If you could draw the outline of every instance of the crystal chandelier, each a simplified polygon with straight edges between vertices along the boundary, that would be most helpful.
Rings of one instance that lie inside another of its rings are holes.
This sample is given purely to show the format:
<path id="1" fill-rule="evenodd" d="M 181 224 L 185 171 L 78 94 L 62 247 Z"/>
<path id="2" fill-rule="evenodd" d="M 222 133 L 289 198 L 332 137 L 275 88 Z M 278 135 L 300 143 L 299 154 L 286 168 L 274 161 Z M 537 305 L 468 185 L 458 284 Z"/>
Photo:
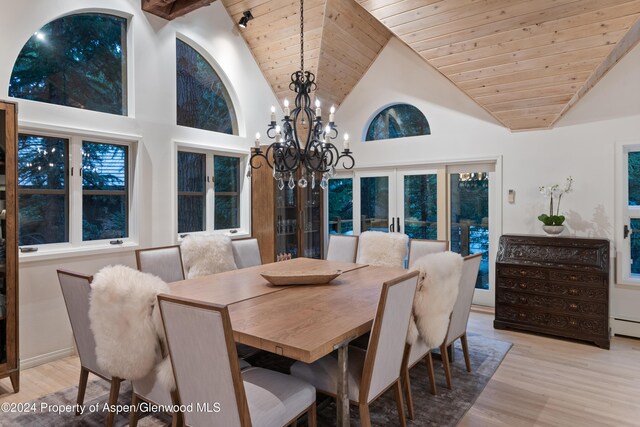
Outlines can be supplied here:
<path id="1" fill-rule="evenodd" d="M 268 126 L 267 137 L 275 141 L 263 152 L 260 146 L 260 133 L 256 134 L 255 145 L 249 163 L 251 167 L 248 172 L 249 177 L 251 169 L 262 168 L 262 158 L 273 170 L 273 175 L 281 191 L 285 186 L 285 180 L 290 189 L 296 188 L 296 181 L 294 177 L 299 169 L 302 169 L 302 176 L 297 182 L 298 186 L 304 188 L 310 179 L 312 188 L 316 186 L 317 174 L 320 178 L 320 188 L 326 188 L 328 179 L 335 174 L 335 167 L 341 164 L 344 169 L 353 169 L 355 162 L 349 148 L 348 134 L 344 134 L 343 150 L 341 153 L 331 141 L 336 139 L 338 135 L 337 127 L 334 122 L 335 107 L 331 106 L 328 124 L 325 126 L 322 120 L 319 99 L 315 100 L 315 111 L 311 108 L 311 92 L 316 90 L 315 76 L 312 72 L 304 70 L 304 0 L 300 0 L 300 70 L 293 73 L 289 87 L 295 94 L 294 108 L 290 111 L 288 100 L 284 99 L 284 118 L 281 126 L 276 123 L 275 107 L 271 107 L 271 120 Z"/>

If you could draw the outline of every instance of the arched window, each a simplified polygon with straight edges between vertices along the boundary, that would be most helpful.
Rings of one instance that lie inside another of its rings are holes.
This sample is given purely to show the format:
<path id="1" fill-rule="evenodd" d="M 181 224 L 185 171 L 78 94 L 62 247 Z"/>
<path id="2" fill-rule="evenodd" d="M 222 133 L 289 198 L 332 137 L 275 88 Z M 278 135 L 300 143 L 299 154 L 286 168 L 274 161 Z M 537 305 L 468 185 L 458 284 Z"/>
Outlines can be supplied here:
<path id="1" fill-rule="evenodd" d="M 22 49 L 15 62 L 10 81 L 9 93 L 12 97 L 103 112 L 121 115 L 127 115 L 126 78 L 126 43 L 127 19 L 116 16 L 94 13 L 82 13 L 63 17 L 46 24 L 29 39 Z"/>
<path id="2" fill-rule="evenodd" d="M 177 110 L 177 125 L 230 134 L 237 134 L 236 116 L 228 92 L 221 79 L 207 60 L 188 44 L 176 38 Z"/>
<path id="3" fill-rule="evenodd" d="M 407 104 L 395 104 L 384 109 L 377 114 L 370 123 L 366 136 L 366 141 L 398 138 L 425 135 L 430 135 L 430 127 L 426 118 L 422 112 L 414 106 Z"/>

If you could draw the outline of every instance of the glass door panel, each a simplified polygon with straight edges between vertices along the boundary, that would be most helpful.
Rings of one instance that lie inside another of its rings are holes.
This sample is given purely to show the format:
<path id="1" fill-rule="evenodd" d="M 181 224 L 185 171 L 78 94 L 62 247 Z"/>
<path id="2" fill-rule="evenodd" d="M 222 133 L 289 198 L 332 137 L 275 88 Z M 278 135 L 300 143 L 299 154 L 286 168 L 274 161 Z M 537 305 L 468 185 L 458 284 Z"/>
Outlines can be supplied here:
<path id="1" fill-rule="evenodd" d="M 431 173 L 399 172 L 398 183 L 401 187 L 398 191 L 400 197 L 398 209 L 401 219 L 402 228 L 395 231 L 401 231 L 408 235 L 411 239 L 415 238 L 420 239 L 437 240 L 438 236 L 437 222 L 438 206 L 438 199 L 437 195 L 438 189 L 437 174 L 435 171 Z"/>
<path id="2" fill-rule="evenodd" d="M 482 259 L 475 289 L 489 290 L 489 174 L 482 172 L 477 173 L 450 173 L 450 240 L 451 250 L 465 256 L 477 253 L 482 253 Z"/>
<path id="3" fill-rule="evenodd" d="M 301 251 L 300 256 L 310 258 L 322 258 L 322 215 L 321 206 L 322 190 L 317 182 L 313 189 L 310 182 L 305 188 L 300 188 L 301 199 L 300 200 L 300 219 Z"/>
<path id="4" fill-rule="evenodd" d="M 354 202 L 353 195 L 353 178 L 330 178 L 328 186 L 328 230 L 329 234 L 344 234 L 353 235 L 353 206 Z"/>
<path id="5" fill-rule="evenodd" d="M 299 257 L 298 244 L 298 235 L 297 231 L 298 225 L 298 204 L 296 188 L 290 189 L 287 185 L 283 190 L 276 189 L 276 255 L 289 255 L 293 258 Z"/>
<path id="6" fill-rule="evenodd" d="M 360 178 L 360 232 L 371 231 L 380 231 L 385 232 L 390 231 L 391 218 L 390 211 L 391 206 L 390 199 L 390 176 L 364 176 Z"/>

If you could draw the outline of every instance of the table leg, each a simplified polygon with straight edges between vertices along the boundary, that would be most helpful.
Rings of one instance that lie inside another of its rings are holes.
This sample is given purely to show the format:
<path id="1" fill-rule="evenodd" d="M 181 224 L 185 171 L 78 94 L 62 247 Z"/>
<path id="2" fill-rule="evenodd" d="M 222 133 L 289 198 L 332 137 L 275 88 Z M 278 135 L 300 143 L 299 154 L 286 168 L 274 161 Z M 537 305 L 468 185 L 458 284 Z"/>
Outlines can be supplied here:
<path id="1" fill-rule="evenodd" d="M 338 366 L 337 389 L 336 403 L 337 411 L 337 427 L 346 427 L 350 425 L 350 415 L 348 387 L 348 343 L 344 343 L 338 347 Z"/>

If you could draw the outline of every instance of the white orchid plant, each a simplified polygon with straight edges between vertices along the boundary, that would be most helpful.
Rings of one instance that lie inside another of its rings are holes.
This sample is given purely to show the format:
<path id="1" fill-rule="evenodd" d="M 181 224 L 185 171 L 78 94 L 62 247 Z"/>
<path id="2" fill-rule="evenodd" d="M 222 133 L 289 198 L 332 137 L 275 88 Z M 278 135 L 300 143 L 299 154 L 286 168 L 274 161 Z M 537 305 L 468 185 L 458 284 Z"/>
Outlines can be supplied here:
<path id="1" fill-rule="evenodd" d="M 563 225 L 565 219 L 564 215 L 560 215 L 560 203 L 563 195 L 572 191 L 573 178 L 570 175 L 566 180 L 565 186 L 562 189 L 559 184 L 548 186 L 543 186 L 539 187 L 540 192 L 545 198 L 549 198 L 549 214 L 542 214 L 537 217 L 545 226 L 558 226 Z M 554 199 L 556 199 L 556 210 L 554 215 Z"/>

